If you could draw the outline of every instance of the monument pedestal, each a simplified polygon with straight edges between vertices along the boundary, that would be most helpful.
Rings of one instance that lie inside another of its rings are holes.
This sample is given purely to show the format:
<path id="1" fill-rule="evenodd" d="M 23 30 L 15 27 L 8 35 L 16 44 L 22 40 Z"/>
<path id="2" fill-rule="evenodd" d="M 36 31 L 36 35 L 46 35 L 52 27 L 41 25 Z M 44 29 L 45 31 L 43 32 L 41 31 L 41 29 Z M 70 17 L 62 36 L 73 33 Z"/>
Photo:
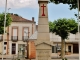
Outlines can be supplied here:
<path id="1" fill-rule="evenodd" d="M 45 41 L 47 42 L 43 41 L 38 41 L 34 44 L 36 44 L 36 54 L 37 52 L 36 56 L 36 60 L 51 60 L 51 56 L 52 46 L 50 42 L 51 41 Z"/>
<path id="2" fill-rule="evenodd" d="M 52 46 L 50 42 L 50 38 L 49 29 L 48 14 L 47 3 L 48 5 L 48 0 L 38 0 L 39 6 L 39 16 L 38 27 L 37 40 L 36 42 L 35 40 L 36 50 L 36 60 L 51 60 L 51 56 Z"/>

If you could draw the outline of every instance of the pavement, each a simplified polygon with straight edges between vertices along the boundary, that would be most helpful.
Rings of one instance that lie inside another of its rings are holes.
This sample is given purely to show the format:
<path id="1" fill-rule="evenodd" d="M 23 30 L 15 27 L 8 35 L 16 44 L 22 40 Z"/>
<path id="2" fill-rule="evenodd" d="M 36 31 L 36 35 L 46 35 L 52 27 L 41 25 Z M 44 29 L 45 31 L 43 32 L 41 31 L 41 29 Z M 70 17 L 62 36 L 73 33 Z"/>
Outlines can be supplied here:
<path id="1" fill-rule="evenodd" d="M 79 60 L 79 54 L 72 54 L 68 55 L 65 55 L 65 57 L 69 60 Z M 62 60 L 58 54 L 54 53 L 52 54 L 51 55 L 51 60 Z M 6 55 L 8 56 L 4 56 L 8 58 L 4 59 L 2 60 L 14 60 L 16 59 L 12 59 L 13 57 L 14 56 L 12 56 Z M 31 59 L 27 59 L 22 58 L 22 59 L 19 60 L 29 60 Z M 16 54 L 14 57 L 14 58 L 16 58 Z M 32 59 L 30 60 L 34 60 L 36 59 Z M 1 55 L 0 57 L 2 57 Z M 1 60 L 3 59 L 0 59 Z"/>
<path id="2" fill-rule="evenodd" d="M 79 54 L 71 54 L 69 55 L 65 55 L 66 58 L 73 59 L 74 58 L 75 59 L 79 59 Z M 54 59 L 59 59 L 60 57 L 57 53 L 53 53 L 52 55 L 51 53 L 51 58 Z"/>
<path id="3" fill-rule="evenodd" d="M 65 55 L 65 57 L 69 60 L 79 60 L 79 54 L 72 54 L 68 55 Z M 52 59 L 50 60 L 62 60 L 58 54 L 54 53 L 51 55 L 51 57 Z"/>

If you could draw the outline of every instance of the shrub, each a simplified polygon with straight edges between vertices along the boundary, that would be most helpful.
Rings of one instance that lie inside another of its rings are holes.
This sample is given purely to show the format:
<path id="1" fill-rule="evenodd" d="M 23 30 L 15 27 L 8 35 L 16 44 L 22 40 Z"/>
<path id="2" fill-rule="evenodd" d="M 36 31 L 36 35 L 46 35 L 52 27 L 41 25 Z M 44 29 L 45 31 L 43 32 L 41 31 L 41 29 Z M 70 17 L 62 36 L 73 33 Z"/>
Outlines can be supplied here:
<path id="1" fill-rule="evenodd" d="M 66 57 L 65 60 L 68 60 Z"/>

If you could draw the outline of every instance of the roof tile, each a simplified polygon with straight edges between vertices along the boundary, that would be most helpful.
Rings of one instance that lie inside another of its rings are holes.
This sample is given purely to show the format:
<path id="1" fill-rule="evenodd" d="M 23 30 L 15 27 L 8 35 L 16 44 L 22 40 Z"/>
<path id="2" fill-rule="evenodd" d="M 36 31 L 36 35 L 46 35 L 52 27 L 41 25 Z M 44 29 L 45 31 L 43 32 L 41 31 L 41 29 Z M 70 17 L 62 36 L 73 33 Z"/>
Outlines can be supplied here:
<path id="1" fill-rule="evenodd" d="M 18 16 L 14 14 L 11 14 L 12 21 L 15 22 L 34 22 L 35 24 L 35 21 L 26 19 L 21 17 L 22 16 Z"/>

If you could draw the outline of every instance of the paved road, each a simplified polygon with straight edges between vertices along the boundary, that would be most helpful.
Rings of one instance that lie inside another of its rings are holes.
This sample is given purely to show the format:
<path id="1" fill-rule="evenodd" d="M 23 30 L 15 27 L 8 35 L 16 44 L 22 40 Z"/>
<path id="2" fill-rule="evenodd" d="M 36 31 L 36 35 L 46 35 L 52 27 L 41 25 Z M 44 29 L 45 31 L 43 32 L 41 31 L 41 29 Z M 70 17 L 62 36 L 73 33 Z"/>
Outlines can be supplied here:
<path id="1" fill-rule="evenodd" d="M 76 59 L 72 58 L 74 59 L 67 59 L 70 60 L 78 60 L 80 59 Z M 50 59 L 53 60 L 63 60 L 61 59 Z M 5 60 L 14 60 L 12 59 L 2 59 Z M 23 60 L 30 60 L 30 59 L 20 59 Z M 36 59 L 32 59 L 31 60 L 35 60 Z M 0 60 L 2 60 L 1 58 Z"/>
<path id="2" fill-rule="evenodd" d="M 72 54 L 70 55 L 66 55 L 65 57 L 69 60 L 79 60 L 79 55 L 77 54 Z M 56 54 L 53 54 L 51 55 L 52 59 L 50 60 L 63 60 L 59 58 L 61 57 Z M 30 59 L 20 59 L 23 60 L 30 60 Z M 3 59 L 6 60 L 13 60 L 11 59 Z M 36 59 L 32 59 L 31 60 L 35 60 Z M 2 60 L 1 58 L 0 60 Z"/>

